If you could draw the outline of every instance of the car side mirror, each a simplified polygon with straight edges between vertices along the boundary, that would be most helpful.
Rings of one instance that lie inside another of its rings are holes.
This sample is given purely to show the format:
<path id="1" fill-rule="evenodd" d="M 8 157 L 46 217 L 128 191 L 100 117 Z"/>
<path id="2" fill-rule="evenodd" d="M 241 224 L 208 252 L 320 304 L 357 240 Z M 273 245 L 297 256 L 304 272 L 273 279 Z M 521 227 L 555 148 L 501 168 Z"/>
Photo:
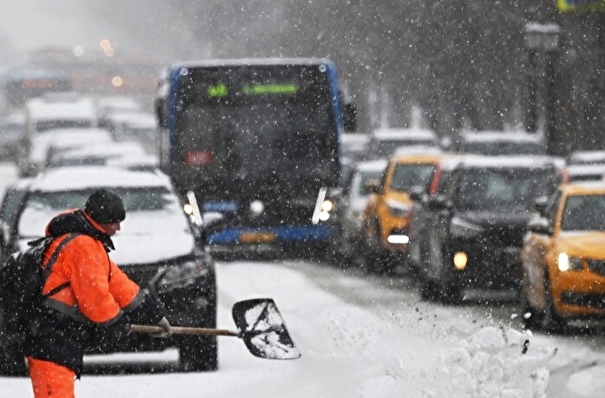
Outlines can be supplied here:
<path id="1" fill-rule="evenodd" d="M 373 179 L 366 181 L 363 186 L 363 192 L 365 195 L 374 194 L 381 194 L 383 190 L 382 189 L 382 185 L 381 187 L 380 181 Z"/>
<path id="2" fill-rule="evenodd" d="M 533 233 L 550 235 L 553 232 L 547 219 L 543 217 L 533 217 L 528 223 L 528 230 Z"/>
<path id="3" fill-rule="evenodd" d="M 410 199 L 416 202 L 422 202 L 426 199 L 426 194 L 425 190 L 421 187 L 416 186 L 411 188 L 408 194 L 409 194 Z"/>
<path id="4" fill-rule="evenodd" d="M 545 211 L 547 204 L 547 197 L 543 196 L 539 196 L 541 197 L 536 198 L 531 207 L 531 211 L 535 212 L 541 215 L 542 217 L 545 213 Z"/>

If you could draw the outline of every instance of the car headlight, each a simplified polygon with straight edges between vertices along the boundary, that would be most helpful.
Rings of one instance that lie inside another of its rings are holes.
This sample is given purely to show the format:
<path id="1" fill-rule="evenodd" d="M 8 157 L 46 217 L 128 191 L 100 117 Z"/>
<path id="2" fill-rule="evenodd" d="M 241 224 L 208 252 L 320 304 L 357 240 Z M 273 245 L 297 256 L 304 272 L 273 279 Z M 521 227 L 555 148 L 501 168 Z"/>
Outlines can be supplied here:
<path id="1" fill-rule="evenodd" d="M 475 237 L 481 234 L 485 230 L 482 226 L 469 222 L 461 218 L 457 217 L 453 217 L 451 223 L 451 228 L 450 233 L 452 237 L 459 238 L 470 238 Z"/>
<path id="2" fill-rule="evenodd" d="M 410 214 L 412 206 L 410 205 L 399 202 L 397 201 L 389 200 L 385 202 L 388 209 L 392 216 L 397 217 L 403 218 L 407 218 Z"/>
<path id="3" fill-rule="evenodd" d="M 157 294 L 164 294 L 174 290 L 186 287 L 195 284 L 198 279 L 205 276 L 209 273 L 208 265 L 201 259 L 193 259 L 177 265 L 168 266 L 159 271 L 157 275 L 153 279 L 150 284 L 153 291 Z"/>
<path id="4" fill-rule="evenodd" d="M 557 266 L 560 271 L 563 272 L 574 270 L 582 270 L 582 262 L 581 258 L 577 257 L 570 257 L 567 253 L 563 252 L 558 254 L 557 261 Z"/>

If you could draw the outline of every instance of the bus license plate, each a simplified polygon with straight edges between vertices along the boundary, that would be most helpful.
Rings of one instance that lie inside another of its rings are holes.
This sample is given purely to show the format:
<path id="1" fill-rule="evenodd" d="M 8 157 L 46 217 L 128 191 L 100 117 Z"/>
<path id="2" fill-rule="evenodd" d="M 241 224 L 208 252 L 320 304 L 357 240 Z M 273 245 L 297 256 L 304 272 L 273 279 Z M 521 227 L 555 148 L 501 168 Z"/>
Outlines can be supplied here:
<path id="1" fill-rule="evenodd" d="M 239 239 L 241 243 L 270 243 L 276 241 L 276 236 L 274 233 L 266 232 L 248 232 L 246 233 L 241 233 Z"/>

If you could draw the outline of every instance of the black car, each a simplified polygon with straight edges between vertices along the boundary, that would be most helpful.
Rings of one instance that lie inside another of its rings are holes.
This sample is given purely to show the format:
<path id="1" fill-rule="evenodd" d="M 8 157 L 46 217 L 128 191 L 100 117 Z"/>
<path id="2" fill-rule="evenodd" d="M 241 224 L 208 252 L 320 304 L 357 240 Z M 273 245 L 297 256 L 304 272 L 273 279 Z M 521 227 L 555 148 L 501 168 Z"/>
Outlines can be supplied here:
<path id="1" fill-rule="evenodd" d="M 91 166 L 75 167 L 53 169 L 30 180 L 22 180 L 8 189 L 1 208 L 3 236 L 2 248 L 4 256 L 27 247 L 27 242 L 44 235 L 46 223 L 55 215 L 67 209 L 82 207 L 91 193 L 98 188 L 110 188 L 123 199 L 127 215 L 118 233 L 112 238 L 116 247 L 109 255 L 127 275 L 163 304 L 167 311 L 167 317 L 173 325 L 216 328 L 216 280 L 214 263 L 203 242 L 203 233 L 186 213 L 167 176 L 160 172 L 130 171 L 118 168 Z M 132 333 L 124 344 L 97 344 L 89 346 L 86 354 L 101 354 L 115 352 L 133 352 L 158 351 L 175 346 L 179 352 L 179 370 L 184 371 L 209 371 L 218 369 L 217 343 L 216 336 L 174 336 L 169 339 L 153 339 L 149 335 Z M 6 373 L 17 374 L 26 370 L 23 360 L 16 352 L 13 342 L 19 337 L 11 334 L 10 326 L 0 320 L 0 369 Z"/>
<path id="2" fill-rule="evenodd" d="M 532 204 L 537 197 L 546 195 L 554 190 L 560 181 L 560 167 L 550 157 L 526 158 L 470 156 L 455 160 L 455 167 L 440 181 L 438 193 L 432 196 L 417 194 L 414 198 L 417 202 L 411 223 L 410 251 L 416 254 L 415 263 L 421 281 L 423 298 L 452 302 L 461 300 L 464 288 L 496 289 L 509 288 L 518 288 L 521 278 L 520 252 Z"/>

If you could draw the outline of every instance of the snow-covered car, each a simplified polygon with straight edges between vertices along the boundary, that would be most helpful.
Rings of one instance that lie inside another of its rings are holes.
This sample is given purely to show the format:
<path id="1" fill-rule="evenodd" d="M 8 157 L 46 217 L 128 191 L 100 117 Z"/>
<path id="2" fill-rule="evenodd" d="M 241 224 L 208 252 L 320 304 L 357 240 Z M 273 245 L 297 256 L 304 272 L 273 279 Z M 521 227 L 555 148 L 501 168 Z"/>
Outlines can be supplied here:
<path id="1" fill-rule="evenodd" d="M 335 240 L 335 247 L 342 259 L 343 265 L 347 265 L 357 260 L 362 253 L 364 236 L 361 215 L 366 205 L 368 197 L 368 193 L 366 189 L 366 183 L 370 180 L 380 181 L 388 163 L 386 159 L 355 163 L 348 179 L 344 184 L 342 198 L 339 208 L 337 226 L 338 230 Z"/>
<path id="2" fill-rule="evenodd" d="M 605 182 L 583 182 L 561 185 L 540 210 L 539 214 L 530 221 L 525 239 L 521 258 L 523 269 L 522 310 L 525 327 L 544 329 L 548 331 L 561 331 L 567 322 L 573 319 L 602 317 L 605 313 L 604 301 L 605 293 Z"/>
<path id="3" fill-rule="evenodd" d="M 364 160 L 382 159 L 387 159 L 396 152 L 395 151 L 404 147 L 421 146 L 426 147 L 441 148 L 441 144 L 438 135 L 434 132 L 430 130 L 418 128 L 383 128 L 375 130 L 370 134 L 370 138 L 365 151 L 364 156 Z"/>
<path id="4" fill-rule="evenodd" d="M 95 128 L 67 128 L 65 129 L 52 129 L 35 135 L 30 141 L 28 155 L 19 159 L 18 163 L 20 176 L 25 177 L 29 177 L 33 176 L 46 167 L 48 159 L 60 152 L 88 146 L 100 148 L 104 145 L 115 141 L 111 133 L 107 130 Z"/>
<path id="5" fill-rule="evenodd" d="M 416 265 L 421 282 L 422 298 L 454 303 L 462 300 L 464 289 L 518 289 L 521 281 L 520 254 L 524 236 L 530 216 L 530 209 L 536 198 L 551 194 L 560 183 L 561 175 L 556 160 L 549 157 L 507 157 L 474 155 L 464 157 L 441 183 L 437 193 L 430 197 L 414 210 L 415 217 L 411 222 L 411 227 L 420 238 L 419 258 Z"/>
<path id="6" fill-rule="evenodd" d="M 605 180 L 605 164 L 569 164 L 565 169 L 566 178 L 569 183 L 581 181 L 592 181 Z"/>
<path id="7" fill-rule="evenodd" d="M 605 150 L 578 150 L 571 153 L 567 158 L 567 163 L 570 165 L 588 165 L 605 164 Z"/>
<path id="8" fill-rule="evenodd" d="M 495 156 L 502 155 L 547 155 L 547 148 L 541 136 L 535 133 L 529 133 L 521 131 L 465 131 L 453 138 L 452 150 L 459 153 Z"/>
<path id="9" fill-rule="evenodd" d="M 23 115 L 19 113 L 20 114 L 13 114 L 0 118 L 0 159 L 3 160 L 15 161 L 23 155 L 25 147 L 25 119 Z"/>
<path id="10" fill-rule="evenodd" d="M 202 232 L 184 212 L 183 205 L 174 190 L 168 177 L 160 172 L 135 172 L 117 168 L 88 166 L 50 169 L 25 184 L 27 189 L 18 202 L 18 209 L 11 219 L 6 220 L 11 240 L 7 245 L 11 250 L 24 249 L 29 241 L 43 236 L 46 224 L 55 215 L 68 209 L 82 207 L 91 193 L 97 188 L 108 188 L 115 192 L 123 199 L 127 215 L 121 226 L 121 230 L 113 238 L 116 249 L 109 255 L 127 275 L 162 303 L 172 324 L 176 325 L 212 328 L 216 328 L 216 279 L 213 259 L 204 245 Z M 144 334 L 132 334 L 124 344 L 112 343 L 90 346 L 87 353 L 133 352 L 157 351 L 176 346 L 179 352 L 180 371 L 203 371 L 216 370 L 218 365 L 216 336 L 175 336 L 170 339 L 154 339 Z M 4 355 L 0 355 L 0 369 L 12 355 L 7 325 L 0 325 L 0 336 Z"/>
<path id="11" fill-rule="evenodd" d="M 112 162 L 121 160 L 124 167 L 126 167 L 132 159 L 133 165 L 138 164 L 137 161 L 140 157 L 148 157 L 147 153 L 143 145 L 136 141 L 126 141 L 124 142 L 109 142 L 102 145 L 88 146 L 67 150 L 53 154 L 47 161 L 46 168 L 63 167 L 68 167 L 82 165 L 106 165 Z"/>
<path id="12" fill-rule="evenodd" d="M 75 92 L 48 92 L 39 97 L 32 98 L 26 101 L 24 108 L 25 110 L 27 139 L 30 139 L 38 133 L 51 129 L 64 128 L 93 128 L 98 126 L 98 120 L 96 108 L 94 101 L 91 97 Z"/>

